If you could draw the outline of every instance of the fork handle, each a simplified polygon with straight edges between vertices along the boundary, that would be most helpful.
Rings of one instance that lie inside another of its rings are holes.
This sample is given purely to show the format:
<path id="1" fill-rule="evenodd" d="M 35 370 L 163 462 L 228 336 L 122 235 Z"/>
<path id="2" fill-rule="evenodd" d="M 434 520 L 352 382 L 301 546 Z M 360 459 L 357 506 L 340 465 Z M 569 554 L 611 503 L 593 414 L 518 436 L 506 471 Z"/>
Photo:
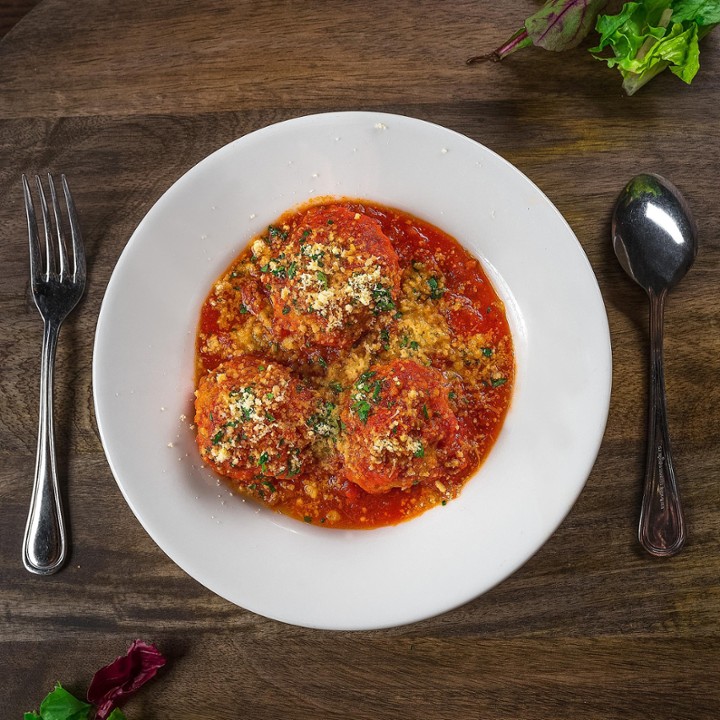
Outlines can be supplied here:
<path id="1" fill-rule="evenodd" d="M 23 562 L 28 571 L 42 575 L 48 575 L 57 572 L 64 564 L 66 553 L 66 532 L 56 470 L 53 419 L 53 382 L 55 355 L 60 324 L 47 320 L 44 325 L 41 366 L 39 424 L 35 474 L 31 502 L 25 532 L 23 548 Z"/>

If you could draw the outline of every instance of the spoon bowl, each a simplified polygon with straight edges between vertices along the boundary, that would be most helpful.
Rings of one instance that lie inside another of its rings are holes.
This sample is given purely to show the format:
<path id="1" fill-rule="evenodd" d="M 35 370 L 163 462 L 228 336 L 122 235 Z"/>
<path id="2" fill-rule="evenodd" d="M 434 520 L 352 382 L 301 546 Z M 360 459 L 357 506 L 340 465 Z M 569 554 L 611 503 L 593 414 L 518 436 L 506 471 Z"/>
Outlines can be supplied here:
<path id="1" fill-rule="evenodd" d="M 683 278 L 694 262 L 697 252 L 697 229 L 689 207 L 678 189 L 663 177 L 653 174 L 641 174 L 632 179 L 625 187 L 615 204 L 612 223 L 613 247 L 620 263 L 630 277 L 646 291 L 650 302 L 650 387 L 646 465 L 638 538 L 643 547 L 653 556 L 668 556 L 676 554 L 682 548 L 686 536 L 685 523 L 672 461 L 667 420 L 663 357 L 663 332 L 664 306 L 667 293 Z"/>
<path id="2" fill-rule="evenodd" d="M 677 188 L 661 176 L 653 174 L 643 174 L 635 177 L 627 184 L 617 201 L 613 215 L 612 233 L 614 250 L 621 264 L 630 277 L 648 292 L 660 293 L 669 290 L 677 284 L 692 266 L 697 253 L 697 230 L 690 208 Z"/>

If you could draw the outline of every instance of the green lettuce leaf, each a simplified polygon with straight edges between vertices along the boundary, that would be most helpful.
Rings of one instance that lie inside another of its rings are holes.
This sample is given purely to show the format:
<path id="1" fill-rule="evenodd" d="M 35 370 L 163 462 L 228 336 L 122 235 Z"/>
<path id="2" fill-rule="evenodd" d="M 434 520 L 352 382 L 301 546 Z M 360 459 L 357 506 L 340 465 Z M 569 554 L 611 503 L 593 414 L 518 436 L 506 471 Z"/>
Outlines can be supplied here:
<path id="1" fill-rule="evenodd" d="M 88 720 L 92 706 L 78 699 L 57 683 L 55 689 L 44 698 L 39 709 L 39 714 L 32 712 L 24 713 L 24 720 Z"/>
<path id="2" fill-rule="evenodd" d="M 651 37 L 657 39 L 662 38 L 666 29 L 657 25 L 661 18 L 662 14 L 670 5 L 670 0 L 652 0 L 648 3 L 632 2 L 626 3 L 618 15 L 602 15 L 597 18 L 596 30 L 601 35 L 597 46 L 589 49 L 593 54 L 598 53 L 610 46 L 615 54 L 613 58 L 606 59 L 610 68 L 618 64 L 635 58 L 643 44 Z"/>
<path id="3" fill-rule="evenodd" d="M 715 25 L 720 23 L 720 3 L 716 0 L 677 0 L 673 5 L 673 21 L 684 23 L 688 21 L 696 22 L 700 29 L 705 27 Z"/>
<path id="4" fill-rule="evenodd" d="M 671 34 L 656 45 L 648 54 L 652 61 L 667 61 L 670 71 L 689 85 L 699 70 L 699 46 L 698 29 L 696 25 L 682 32 L 676 32 L 683 26 L 678 23 L 673 25 L 673 30 Z"/>
<path id="5" fill-rule="evenodd" d="M 595 26 L 600 38 L 597 46 L 589 49 L 595 57 L 606 62 L 609 67 L 617 67 L 623 76 L 623 87 L 629 96 L 666 68 L 689 85 L 699 69 L 699 38 L 718 23 L 705 24 L 706 18 L 712 21 L 720 11 L 717 1 L 710 3 L 703 0 L 646 0 L 642 2 L 627 2 L 617 15 L 600 15 Z M 613 56 L 598 55 L 608 48 L 612 50 Z"/>

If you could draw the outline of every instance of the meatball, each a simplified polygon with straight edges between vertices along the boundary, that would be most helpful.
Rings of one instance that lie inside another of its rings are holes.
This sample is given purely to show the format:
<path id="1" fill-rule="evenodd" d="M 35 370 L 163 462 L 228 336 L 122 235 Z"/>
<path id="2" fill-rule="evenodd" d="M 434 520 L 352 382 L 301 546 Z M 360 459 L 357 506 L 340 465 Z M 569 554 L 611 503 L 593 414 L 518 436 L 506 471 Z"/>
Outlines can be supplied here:
<path id="1" fill-rule="evenodd" d="M 417 483 L 432 483 L 467 466 L 469 454 L 463 449 L 464 442 L 458 439 L 460 429 L 458 421 L 449 403 L 449 386 L 439 371 L 410 360 L 397 359 L 369 370 L 361 375 L 346 396 L 341 416 L 346 428 L 341 448 L 344 457 L 346 477 L 371 494 L 382 494 L 393 488 L 406 489 Z"/>
<path id="2" fill-rule="evenodd" d="M 276 232 L 253 246 L 257 264 L 264 276 L 273 310 L 272 332 L 280 339 L 295 335 L 310 347 L 348 348 L 365 332 L 375 320 L 394 310 L 400 285 L 400 272 L 397 254 L 377 221 L 367 216 L 340 206 L 317 206 L 308 210 L 289 233 Z"/>
<path id="3" fill-rule="evenodd" d="M 203 460 L 224 476 L 245 482 L 261 476 L 265 478 L 289 478 L 299 474 L 312 460 L 311 445 L 314 435 L 307 422 L 317 406 L 317 396 L 281 364 L 258 357 L 245 355 L 226 362 L 201 378 L 196 392 L 195 421 L 197 428 L 197 443 Z"/>

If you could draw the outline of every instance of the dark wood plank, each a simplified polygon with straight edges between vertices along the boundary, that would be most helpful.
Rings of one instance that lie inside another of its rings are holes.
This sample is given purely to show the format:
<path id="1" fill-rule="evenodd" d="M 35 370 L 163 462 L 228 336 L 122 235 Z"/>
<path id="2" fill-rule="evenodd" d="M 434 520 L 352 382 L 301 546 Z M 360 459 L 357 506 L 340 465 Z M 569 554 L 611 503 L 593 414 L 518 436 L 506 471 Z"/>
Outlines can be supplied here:
<path id="1" fill-rule="evenodd" d="M 16 26 L 18 22 L 22 19 L 38 4 L 39 0 L 0 0 L 0 40 L 12 29 Z"/>
<path id="2" fill-rule="evenodd" d="M 719 699 L 720 547 L 720 408 L 717 276 L 720 269 L 720 206 L 715 198 L 720 160 L 720 87 L 716 36 L 706 39 L 702 72 L 690 88 L 668 75 L 629 100 L 620 93 L 618 78 L 581 50 L 571 55 L 526 52 L 501 65 L 465 67 L 465 57 L 499 42 L 536 3 L 452 3 L 232 2 L 68 2 L 45 0 L 0 43 L 0 268 L 0 461 L 0 669 L 3 675 L 0 717 L 21 717 L 59 680 L 81 695 L 95 670 L 122 652 L 135 636 L 157 641 L 170 658 L 168 670 L 126 707 L 131 718 L 382 718 L 716 718 Z M 561 527 L 527 564 L 492 591 L 456 610 L 408 627 L 376 632 L 328 633 L 287 626 L 234 607 L 190 579 L 155 546 L 125 504 L 104 458 L 93 412 L 91 372 L 93 335 L 102 297 L 116 261 L 135 227 L 166 188 L 201 158 L 238 136 L 277 121 L 316 111 L 373 108 L 420 117 L 452 128 L 492 148 L 520 168 L 549 196 L 570 223 L 594 268 L 606 305 L 613 342 L 613 393 L 605 439 L 585 490 Z M 653 562 L 639 550 L 635 538 L 644 454 L 647 336 L 647 300 L 617 266 L 609 240 L 610 209 L 623 183 L 639 170 L 662 171 L 684 191 L 697 216 L 701 247 L 696 265 L 668 301 L 666 343 L 669 421 L 691 538 L 681 556 Z M 89 279 L 86 297 L 62 330 L 56 379 L 59 464 L 66 475 L 73 550 L 66 570 L 50 579 L 30 576 L 19 559 L 34 462 L 41 321 L 28 293 L 27 252 L 19 174 L 50 169 L 69 174 L 87 243 Z M 54 60 L 51 68 L 37 62 L 40 52 Z"/>

